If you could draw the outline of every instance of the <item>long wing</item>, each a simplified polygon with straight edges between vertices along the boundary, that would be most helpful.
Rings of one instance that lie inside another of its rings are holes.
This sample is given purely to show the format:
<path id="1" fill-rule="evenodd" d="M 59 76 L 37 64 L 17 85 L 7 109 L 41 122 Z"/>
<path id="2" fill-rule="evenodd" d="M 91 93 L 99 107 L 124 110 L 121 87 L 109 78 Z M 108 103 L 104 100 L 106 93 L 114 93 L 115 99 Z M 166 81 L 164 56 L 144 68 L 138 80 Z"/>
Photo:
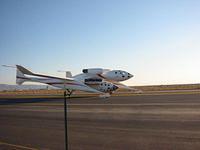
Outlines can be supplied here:
<path id="1" fill-rule="evenodd" d="M 70 81 L 74 79 L 68 78 L 63 78 L 51 76 L 43 75 L 34 73 L 30 71 L 22 66 L 18 65 L 16 65 L 17 69 L 24 74 L 29 75 L 41 77 L 55 79 L 66 80 L 70 80 Z"/>
<path id="2" fill-rule="evenodd" d="M 62 78 L 50 76 L 38 74 L 34 73 L 23 67 L 19 65 L 16 65 L 18 71 L 20 71 L 22 75 L 21 75 L 17 76 L 18 79 L 22 79 L 30 81 L 43 83 L 47 84 L 60 88 L 64 89 L 79 90 L 89 92 L 97 93 L 101 94 L 103 93 L 99 91 L 88 86 L 82 82 L 75 80 L 72 78 Z M 31 78 L 24 76 L 23 76 L 24 74 L 38 77 L 43 77 L 41 78 Z"/>

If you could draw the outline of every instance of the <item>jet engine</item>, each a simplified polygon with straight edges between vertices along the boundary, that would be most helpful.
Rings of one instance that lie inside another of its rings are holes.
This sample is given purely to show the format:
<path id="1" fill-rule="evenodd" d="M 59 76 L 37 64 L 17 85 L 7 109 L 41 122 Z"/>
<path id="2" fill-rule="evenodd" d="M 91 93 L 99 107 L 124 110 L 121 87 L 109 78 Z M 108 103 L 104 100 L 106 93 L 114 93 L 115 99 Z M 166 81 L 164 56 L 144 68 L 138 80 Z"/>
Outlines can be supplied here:
<path id="1" fill-rule="evenodd" d="M 102 77 L 108 79 L 108 80 L 119 81 L 124 81 L 133 77 L 134 76 L 129 73 L 125 71 L 119 70 L 111 70 L 113 71 L 109 71 L 102 73 L 104 74 L 101 74 Z"/>

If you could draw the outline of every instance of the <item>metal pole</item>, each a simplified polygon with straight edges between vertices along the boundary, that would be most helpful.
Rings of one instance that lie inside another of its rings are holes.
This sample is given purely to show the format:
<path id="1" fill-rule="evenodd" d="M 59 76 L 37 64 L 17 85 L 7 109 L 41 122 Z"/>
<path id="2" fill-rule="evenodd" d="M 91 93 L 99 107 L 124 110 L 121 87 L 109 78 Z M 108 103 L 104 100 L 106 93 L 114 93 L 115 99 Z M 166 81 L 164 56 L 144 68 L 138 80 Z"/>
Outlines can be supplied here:
<path id="1" fill-rule="evenodd" d="M 65 149 L 68 150 L 68 128 L 67 123 L 68 125 L 67 118 L 67 102 L 66 95 L 66 91 L 64 91 L 64 119 L 65 123 L 64 121 L 65 129 Z"/>

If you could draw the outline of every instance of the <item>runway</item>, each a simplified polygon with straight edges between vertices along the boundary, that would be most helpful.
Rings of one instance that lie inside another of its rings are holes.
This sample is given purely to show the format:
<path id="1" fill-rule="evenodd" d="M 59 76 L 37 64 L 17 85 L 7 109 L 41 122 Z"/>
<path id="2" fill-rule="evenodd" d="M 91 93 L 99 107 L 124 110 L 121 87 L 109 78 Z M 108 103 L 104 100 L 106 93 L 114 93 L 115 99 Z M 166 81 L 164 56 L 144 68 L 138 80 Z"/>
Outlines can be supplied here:
<path id="1" fill-rule="evenodd" d="M 155 150 L 159 149 L 166 150 L 200 150 L 200 94 L 169 94 L 167 95 L 144 95 L 121 97 L 111 97 L 107 99 L 93 98 L 74 98 L 68 100 L 68 115 L 69 149 L 72 150 Z M 64 150 L 64 132 L 63 99 L 0 99 L 0 149 L 10 150 L 8 149 L 37 150 Z"/>

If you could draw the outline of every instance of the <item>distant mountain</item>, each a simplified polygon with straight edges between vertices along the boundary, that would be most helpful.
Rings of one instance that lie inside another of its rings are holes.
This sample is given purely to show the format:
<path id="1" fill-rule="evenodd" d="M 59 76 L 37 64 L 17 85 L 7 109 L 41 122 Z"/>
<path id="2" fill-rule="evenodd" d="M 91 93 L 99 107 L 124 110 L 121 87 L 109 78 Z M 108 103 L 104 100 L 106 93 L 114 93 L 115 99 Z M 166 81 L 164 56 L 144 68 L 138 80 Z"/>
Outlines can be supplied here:
<path id="1" fill-rule="evenodd" d="M 0 84 L 0 91 L 6 91 L 21 90 L 26 90 L 41 89 L 56 89 L 54 87 L 45 85 L 12 85 L 4 84 Z"/>

